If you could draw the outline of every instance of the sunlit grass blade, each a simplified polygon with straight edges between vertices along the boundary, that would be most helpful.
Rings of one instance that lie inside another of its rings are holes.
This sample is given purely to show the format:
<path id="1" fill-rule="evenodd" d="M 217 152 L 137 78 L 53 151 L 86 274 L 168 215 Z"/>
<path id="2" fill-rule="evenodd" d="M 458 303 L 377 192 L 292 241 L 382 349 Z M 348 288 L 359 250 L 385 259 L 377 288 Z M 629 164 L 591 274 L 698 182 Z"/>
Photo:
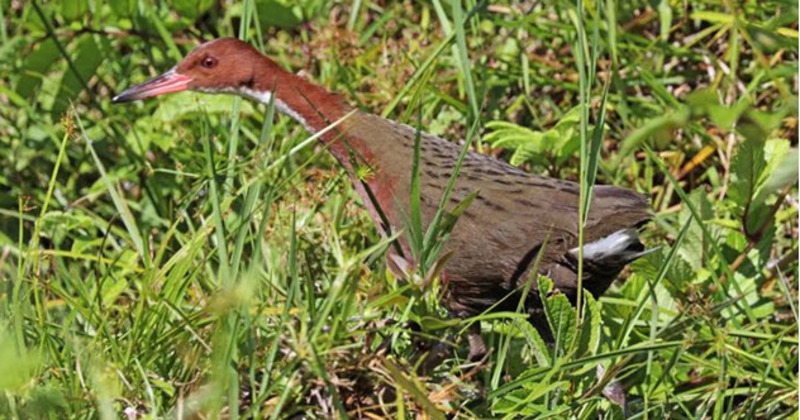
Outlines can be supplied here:
<path id="1" fill-rule="evenodd" d="M 128 232 L 128 236 L 145 267 L 150 266 L 150 260 L 149 255 L 145 250 L 144 240 L 138 228 L 136 220 L 131 212 L 126 200 L 122 198 L 114 182 L 110 179 L 102 162 L 98 156 L 93 146 L 92 141 L 84 129 L 83 124 L 79 116 L 75 115 L 75 119 L 88 148 L 92 156 L 105 185 L 107 191 L 112 200 L 125 227 Z"/>

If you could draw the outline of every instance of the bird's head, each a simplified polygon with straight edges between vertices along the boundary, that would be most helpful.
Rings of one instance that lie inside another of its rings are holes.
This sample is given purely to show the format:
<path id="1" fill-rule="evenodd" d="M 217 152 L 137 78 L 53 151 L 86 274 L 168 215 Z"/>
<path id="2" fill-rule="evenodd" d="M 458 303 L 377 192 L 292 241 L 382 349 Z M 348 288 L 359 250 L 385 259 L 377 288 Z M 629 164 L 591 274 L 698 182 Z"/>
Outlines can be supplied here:
<path id="1" fill-rule="evenodd" d="M 250 45 L 235 38 L 223 38 L 204 43 L 192 51 L 177 65 L 163 74 L 144 83 L 132 87 L 113 97 L 112 102 L 117 103 L 133 101 L 186 90 L 191 90 L 212 93 L 230 93 L 251 96 L 258 76 L 269 70 L 271 62 Z"/>

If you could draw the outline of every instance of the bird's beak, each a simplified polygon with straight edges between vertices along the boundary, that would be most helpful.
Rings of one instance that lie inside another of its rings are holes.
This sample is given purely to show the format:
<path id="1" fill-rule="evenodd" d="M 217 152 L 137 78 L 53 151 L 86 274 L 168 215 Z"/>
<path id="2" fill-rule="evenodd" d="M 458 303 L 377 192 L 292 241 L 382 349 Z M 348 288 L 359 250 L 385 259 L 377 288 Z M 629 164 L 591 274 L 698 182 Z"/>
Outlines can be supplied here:
<path id="1" fill-rule="evenodd" d="M 143 83 L 132 87 L 126 90 L 112 98 L 112 103 L 119 103 L 133 101 L 175 92 L 183 91 L 188 89 L 193 78 L 177 73 L 174 68 L 155 78 Z"/>

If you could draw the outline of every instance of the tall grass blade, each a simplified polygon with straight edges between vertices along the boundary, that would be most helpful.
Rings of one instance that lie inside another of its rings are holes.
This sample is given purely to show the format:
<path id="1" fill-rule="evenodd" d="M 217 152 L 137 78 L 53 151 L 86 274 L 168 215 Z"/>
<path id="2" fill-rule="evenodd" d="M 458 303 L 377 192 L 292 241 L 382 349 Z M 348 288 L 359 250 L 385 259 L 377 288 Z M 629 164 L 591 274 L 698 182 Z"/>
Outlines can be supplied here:
<path id="1" fill-rule="evenodd" d="M 126 201 L 121 196 L 115 184 L 110 178 L 102 162 L 94 149 L 92 141 L 84 128 L 81 120 L 77 114 L 73 115 L 83 137 L 95 163 L 103 181 L 107 191 L 127 231 L 129 238 L 145 267 L 150 267 L 150 259 L 149 255 L 145 250 L 144 242 L 135 219 Z"/>

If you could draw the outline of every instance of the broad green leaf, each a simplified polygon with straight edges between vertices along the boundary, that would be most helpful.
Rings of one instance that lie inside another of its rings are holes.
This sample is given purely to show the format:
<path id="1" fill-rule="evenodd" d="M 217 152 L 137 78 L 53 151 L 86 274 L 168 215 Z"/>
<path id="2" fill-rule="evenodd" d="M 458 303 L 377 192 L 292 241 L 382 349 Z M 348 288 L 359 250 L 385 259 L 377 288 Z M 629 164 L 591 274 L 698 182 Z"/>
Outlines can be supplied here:
<path id="1" fill-rule="evenodd" d="M 206 12 L 214 4 L 214 0 L 172 0 L 170 3 L 176 12 L 182 17 L 193 21 Z"/>
<path id="2" fill-rule="evenodd" d="M 103 283 L 102 298 L 103 303 L 107 306 L 113 304 L 119 296 L 127 290 L 129 286 L 126 281 L 108 281 Z"/>
<path id="3" fill-rule="evenodd" d="M 553 128 L 557 128 L 574 127 L 580 123 L 580 106 L 575 106 L 565 113 L 559 120 Z"/>
<path id="4" fill-rule="evenodd" d="M 76 47 L 76 53 L 72 59 L 74 65 L 74 69 L 68 68 L 63 75 L 56 98 L 51 113 L 54 119 L 59 117 L 64 113 L 71 102 L 77 102 L 77 97 L 83 90 L 85 85 L 95 74 L 98 68 L 103 61 L 105 56 L 100 50 L 92 35 L 86 35 L 81 38 Z"/>
<path id="5" fill-rule="evenodd" d="M 528 145 L 524 145 L 524 146 L 517 148 L 512 156 L 509 161 L 510 164 L 514 166 L 518 166 L 527 162 L 532 162 L 536 164 L 540 164 L 544 163 L 543 155 L 538 150 L 538 146 L 533 147 Z"/>
<path id="6" fill-rule="evenodd" d="M 137 2 L 136 0 L 110 0 L 108 3 L 115 14 L 120 17 L 130 17 L 136 12 Z"/>
<path id="7" fill-rule="evenodd" d="M 749 108 L 742 113 L 737 123 L 737 130 L 747 139 L 757 140 L 763 143 L 768 139 L 771 131 L 780 126 L 782 120 L 786 112 L 786 108 L 777 112 L 761 112 L 753 108 Z"/>
<path id="8" fill-rule="evenodd" d="M 258 16 L 258 20 L 263 27 L 269 27 L 290 28 L 295 27 L 302 23 L 303 15 L 303 11 L 302 7 L 292 2 L 277 0 L 263 0 L 256 3 L 256 9 Z"/>
<path id="9" fill-rule="evenodd" d="M 514 167 L 528 162 L 540 165 L 547 164 L 549 158 L 556 158 L 556 164 L 561 165 L 567 159 L 573 156 L 580 147 L 580 138 L 577 134 L 576 128 L 580 120 L 579 109 L 576 107 L 567 112 L 551 129 L 542 132 L 533 130 L 511 123 L 503 121 L 493 121 L 485 125 L 491 132 L 483 138 L 495 147 L 514 150 L 510 162 Z"/>
<path id="10" fill-rule="evenodd" d="M 665 278 L 667 280 L 663 285 L 669 290 L 673 297 L 684 296 L 687 290 L 686 285 L 691 283 L 695 277 L 695 273 L 690 264 L 682 253 L 676 254 L 672 263 L 668 269 Z M 666 247 L 663 251 L 665 257 L 669 251 Z"/>
<path id="11" fill-rule="evenodd" d="M 82 19 L 86 15 L 89 10 L 88 0 L 63 0 L 61 3 L 61 9 L 62 15 L 66 21 L 73 21 Z"/>
<path id="12" fill-rule="evenodd" d="M 527 321 L 522 321 L 518 323 L 519 329 L 525 338 L 539 366 L 549 366 L 552 361 L 552 357 L 549 346 L 545 342 L 536 328 Z"/>
<path id="13" fill-rule="evenodd" d="M 584 300 L 584 311 L 582 323 L 580 329 L 580 335 L 579 339 L 577 357 L 592 355 L 597 351 L 599 345 L 600 335 L 601 312 L 598 303 L 589 292 L 583 294 Z"/>
<path id="14" fill-rule="evenodd" d="M 693 220 L 691 212 L 688 206 L 684 206 L 678 218 L 681 228 L 691 219 L 691 225 L 686 233 L 686 239 L 683 245 L 678 251 L 678 255 L 695 270 L 703 268 L 707 262 L 705 258 L 707 254 L 707 242 L 700 225 L 713 217 L 713 210 L 711 204 L 702 190 L 695 190 L 690 194 L 690 199 L 701 214 L 703 220 Z"/>
<path id="15" fill-rule="evenodd" d="M 785 140 L 768 140 L 765 146 L 765 157 L 768 162 L 765 171 L 767 178 L 759 190 L 755 201 L 760 202 L 765 201 L 769 195 L 773 194 L 778 192 L 787 186 L 798 184 L 798 148 L 790 148 L 789 142 Z"/>
<path id="16" fill-rule="evenodd" d="M 540 294 L 544 307 L 547 320 L 554 338 L 555 349 L 564 349 L 568 348 L 576 331 L 577 313 L 565 295 L 557 291 L 550 292 L 553 288 L 552 281 L 548 278 L 541 276 L 539 278 Z M 544 283 L 545 287 L 541 287 Z"/>
<path id="17" fill-rule="evenodd" d="M 734 179 L 731 186 L 730 195 L 740 207 L 740 211 L 743 212 L 753 198 L 756 191 L 764 181 L 763 172 L 766 165 L 766 161 L 764 155 L 764 150 L 765 144 L 764 139 L 760 139 L 755 137 L 748 137 L 740 144 L 731 164 L 731 169 Z"/>
<path id="18" fill-rule="evenodd" d="M 577 154 L 580 148 L 580 143 L 581 139 L 576 129 L 571 128 L 564 131 L 561 141 L 557 147 L 557 165 L 563 165 L 568 159 Z M 594 126 L 590 125 L 588 127 L 589 130 L 594 130 Z"/>
<path id="19" fill-rule="evenodd" d="M 687 126 L 690 116 L 690 112 L 688 107 L 682 107 L 673 111 L 666 110 L 663 116 L 650 119 L 622 141 L 617 159 L 620 159 L 629 155 L 635 150 L 642 146 L 644 142 L 652 138 L 665 137 L 672 137 L 673 130 Z"/>
<path id="20" fill-rule="evenodd" d="M 41 42 L 33 52 L 25 58 L 21 71 L 22 75 L 16 85 L 16 91 L 21 97 L 28 98 L 34 98 L 45 74 L 49 71 L 50 67 L 59 59 L 59 52 L 56 44 L 53 40 L 48 38 Z"/>
<path id="21" fill-rule="evenodd" d="M 166 123 L 173 123 L 181 120 L 185 118 L 196 118 L 198 113 L 210 113 L 214 114 L 221 113 L 228 114 L 236 98 L 231 95 L 216 95 L 212 97 L 192 92 L 181 92 L 174 94 L 165 96 L 159 99 L 158 106 L 153 115 L 153 119 Z M 254 105 L 249 101 L 242 101 L 240 111 L 246 115 L 254 113 L 256 109 Z"/>
<path id="22" fill-rule="evenodd" d="M 747 101 L 742 100 L 733 107 L 728 107 L 718 103 L 710 106 L 707 111 L 709 116 L 714 124 L 723 129 L 728 130 L 733 129 L 734 125 L 740 117 L 747 109 L 750 105 Z"/>
<path id="23" fill-rule="evenodd" d="M 515 124 L 504 121 L 492 121 L 486 124 L 486 128 L 491 131 L 483 139 L 490 143 L 495 147 L 515 148 L 520 147 L 531 141 L 530 139 L 543 134 Z"/>

